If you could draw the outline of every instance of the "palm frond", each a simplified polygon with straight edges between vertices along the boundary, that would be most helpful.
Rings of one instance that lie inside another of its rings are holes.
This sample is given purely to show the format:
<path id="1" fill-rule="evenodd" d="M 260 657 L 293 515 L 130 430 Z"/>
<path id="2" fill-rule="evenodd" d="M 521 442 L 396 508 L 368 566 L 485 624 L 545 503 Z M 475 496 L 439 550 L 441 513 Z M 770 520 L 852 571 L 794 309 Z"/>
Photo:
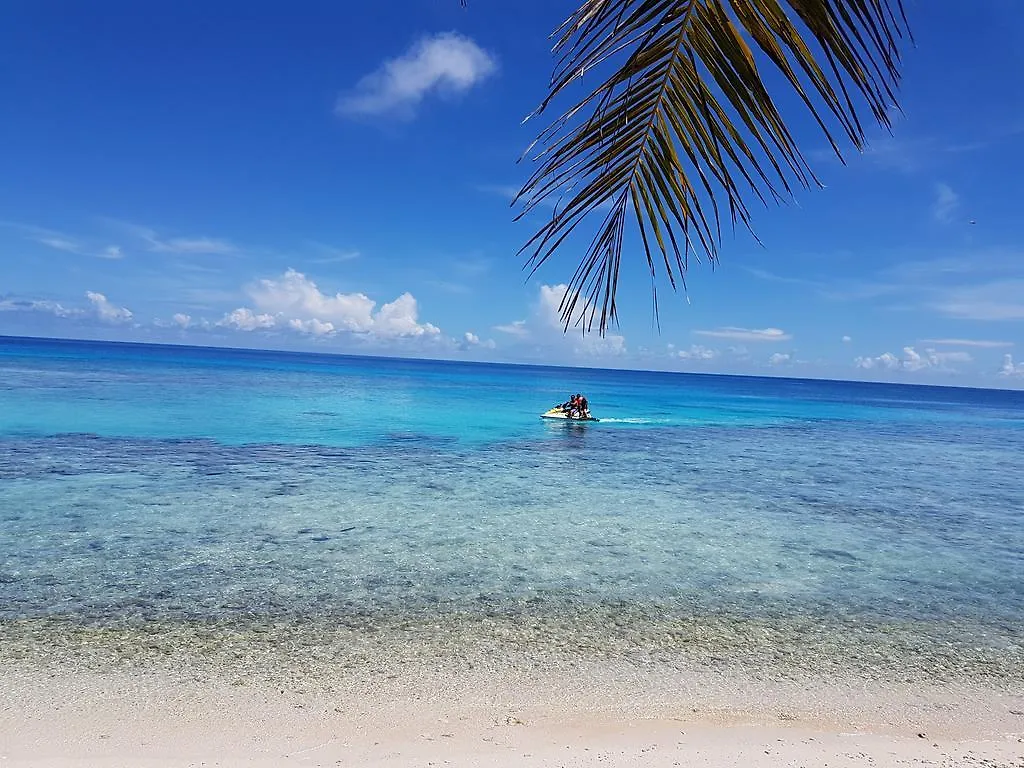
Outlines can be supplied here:
<path id="1" fill-rule="evenodd" d="M 865 143 L 861 113 L 867 108 L 875 122 L 887 127 L 899 80 L 900 44 L 910 36 L 901 0 L 585 0 L 554 34 L 559 58 L 547 97 L 533 115 L 544 113 L 558 96 L 585 77 L 608 70 L 596 87 L 544 130 L 526 154 L 541 146 L 532 159 L 540 164 L 517 197 L 521 218 L 554 196 L 560 199 L 550 219 L 522 248 L 533 275 L 592 213 L 606 213 L 571 281 L 560 310 L 567 329 L 572 323 L 590 331 L 596 319 L 602 335 L 616 319 L 616 292 L 628 217 L 635 217 L 657 306 L 656 284 L 662 270 L 674 290 L 685 281 L 691 255 L 717 261 L 724 208 L 732 225 L 751 227 L 750 200 L 785 202 L 795 189 L 818 184 L 772 97 L 759 65 L 773 67 L 805 106 L 840 159 L 839 133 L 861 150 Z"/>

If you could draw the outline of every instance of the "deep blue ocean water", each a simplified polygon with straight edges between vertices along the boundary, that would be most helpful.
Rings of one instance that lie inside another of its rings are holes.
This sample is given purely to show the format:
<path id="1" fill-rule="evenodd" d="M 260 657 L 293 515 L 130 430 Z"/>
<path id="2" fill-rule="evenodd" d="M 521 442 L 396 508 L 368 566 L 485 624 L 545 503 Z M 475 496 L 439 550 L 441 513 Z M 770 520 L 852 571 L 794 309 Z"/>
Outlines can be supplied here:
<path id="1" fill-rule="evenodd" d="M 169 621 L 346 619 L 353 616 L 528 615 L 587 616 L 590 608 L 664 618 L 706 616 L 952 628 L 966 643 L 1013 643 L 1024 626 L 1024 392 L 365 358 L 272 352 L 0 338 L 0 620 L 59 618 L 102 625 L 137 619 Z M 541 421 L 539 413 L 577 391 L 587 394 L 597 425 Z"/>

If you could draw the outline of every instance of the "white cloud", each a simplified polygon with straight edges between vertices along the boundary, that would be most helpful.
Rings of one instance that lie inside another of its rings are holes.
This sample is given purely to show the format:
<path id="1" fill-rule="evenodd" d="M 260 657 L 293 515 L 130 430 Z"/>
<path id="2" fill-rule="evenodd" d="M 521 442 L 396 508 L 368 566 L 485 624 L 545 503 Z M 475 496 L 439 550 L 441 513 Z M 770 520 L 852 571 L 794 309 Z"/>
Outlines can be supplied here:
<path id="1" fill-rule="evenodd" d="M 298 332 L 321 336 L 342 332 L 349 332 L 379 339 L 400 338 L 436 337 L 441 332 L 435 325 L 419 322 L 417 300 L 408 292 L 376 309 L 376 302 L 362 293 L 328 295 L 322 292 L 314 281 L 294 269 L 290 269 L 278 278 L 261 280 L 247 288 L 247 294 L 255 306 L 255 311 L 244 306 L 225 316 L 220 324 L 244 330 L 278 327 L 289 328 Z"/>
<path id="2" fill-rule="evenodd" d="M 216 325 L 229 327 L 244 331 L 273 328 L 276 323 L 274 316 L 267 314 L 257 314 L 248 308 L 238 308 L 226 314 Z"/>
<path id="3" fill-rule="evenodd" d="M 133 316 L 132 312 L 124 307 L 119 307 L 113 304 L 102 294 L 96 292 L 88 291 L 86 296 L 93 306 L 94 311 L 100 320 L 117 323 L 130 321 Z"/>
<path id="4" fill-rule="evenodd" d="M 528 318 L 497 326 L 495 330 L 514 336 L 523 341 L 533 341 L 552 352 L 568 352 L 585 357 L 604 356 L 621 356 L 627 354 L 628 350 L 623 336 L 609 333 L 603 337 L 596 333 L 583 333 L 582 328 L 572 327 L 566 332 L 559 308 L 568 289 L 567 284 L 548 285 L 540 285 L 538 300 Z"/>
<path id="5" fill-rule="evenodd" d="M 172 320 L 174 323 L 182 328 L 188 328 L 191 323 L 192 318 L 188 315 L 183 313 L 177 313 L 173 316 Z"/>
<path id="6" fill-rule="evenodd" d="M 1015 365 L 1011 354 L 1005 354 L 1002 366 L 998 374 L 1005 377 L 1024 377 L 1024 362 L 1016 364 Z"/>
<path id="7" fill-rule="evenodd" d="M 565 284 L 552 285 L 540 285 L 540 303 L 539 312 L 543 321 L 551 328 L 565 328 L 561 314 L 561 305 L 566 296 L 569 287 Z"/>
<path id="8" fill-rule="evenodd" d="M 842 342 L 847 343 L 848 343 L 852 342 L 852 338 L 848 335 L 844 335 L 842 338 Z"/>
<path id="9" fill-rule="evenodd" d="M 476 334 L 466 331 L 461 339 L 456 345 L 464 351 L 473 348 L 496 349 L 496 344 L 493 340 L 489 339 L 485 341 L 481 340 Z"/>
<path id="10" fill-rule="evenodd" d="M 115 245 L 106 247 L 101 253 L 97 254 L 100 257 L 114 260 L 122 258 L 123 255 L 121 247 Z"/>
<path id="11" fill-rule="evenodd" d="M 710 360 L 720 356 L 720 351 L 695 344 L 688 349 L 680 350 L 676 353 L 679 358 L 686 360 Z"/>
<path id="12" fill-rule="evenodd" d="M 416 337 L 426 335 L 437 335 L 441 330 L 431 324 L 418 322 L 418 308 L 416 299 L 410 293 L 406 292 L 392 302 L 383 305 L 374 317 L 372 331 L 375 335 L 393 337 Z"/>
<path id="13" fill-rule="evenodd" d="M 575 353 L 587 356 L 620 356 L 627 353 L 624 336 L 609 333 L 602 337 L 596 333 L 584 334 L 581 328 L 578 338 L 571 328 L 567 334 L 561 314 L 560 307 L 567 294 L 568 288 L 566 284 L 540 285 L 540 297 L 536 315 L 542 329 L 547 330 L 545 335 L 550 338 L 553 333 L 558 340 L 576 340 L 573 347 Z M 577 310 L 580 316 L 586 316 L 590 314 L 588 306 L 583 306 L 581 310 Z"/>
<path id="14" fill-rule="evenodd" d="M 421 40 L 402 56 L 384 62 L 378 69 L 361 80 L 352 93 L 339 98 L 335 110 L 338 115 L 377 115 L 390 113 L 405 118 L 413 117 L 417 107 L 430 92 L 461 94 L 486 79 L 496 71 L 497 65 L 495 58 L 468 38 L 455 33 L 442 33 Z"/>
<path id="15" fill-rule="evenodd" d="M 315 282 L 293 269 L 289 269 L 278 279 L 263 279 L 246 291 L 259 310 L 276 315 L 282 315 L 304 319 L 317 318 L 334 323 L 337 329 L 356 332 L 368 332 L 373 325 L 373 310 L 376 302 L 361 293 L 327 295 L 321 292 Z"/>
<path id="16" fill-rule="evenodd" d="M 869 370 L 874 369 L 894 369 L 900 367 L 900 359 L 891 353 L 886 352 L 877 357 L 865 357 L 859 356 L 854 361 L 855 367 Z"/>
<path id="17" fill-rule="evenodd" d="M 314 318 L 306 320 L 301 320 L 297 318 L 293 318 L 288 321 L 289 327 L 299 332 L 317 336 L 329 335 L 336 330 L 334 326 L 331 322 L 324 322 Z"/>
<path id="18" fill-rule="evenodd" d="M 497 331 L 522 338 L 527 337 L 529 333 L 526 320 L 519 320 L 506 324 L 500 325 L 493 327 Z"/>
<path id="19" fill-rule="evenodd" d="M 956 211 L 959 205 L 959 197 L 950 186 L 944 183 L 938 183 L 935 188 L 936 197 L 932 207 L 932 214 L 935 219 L 942 223 L 948 223 L 953 220 L 953 215 Z"/>
<path id="20" fill-rule="evenodd" d="M 778 342 L 790 340 L 792 335 L 776 328 L 752 329 L 733 327 L 724 327 L 712 330 L 702 330 L 694 331 L 694 335 L 754 342 Z"/>
<path id="21" fill-rule="evenodd" d="M 573 346 L 574 353 L 579 355 L 601 357 L 621 357 L 629 353 L 624 336 L 616 334 L 608 334 L 603 337 L 596 334 L 589 334 L 578 338 Z"/>
<path id="22" fill-rule="evenodd" d="M 921 341 L 924 343 L 948 346 L 961 346 L 981 348 L 1001 348 L 1014 346 L 1013 342 L 993 340 L 974 340 L 966 339 L 948 338 L 946 339 L 925 339 Z"/>
<path id="23" fill-rule="evenodd" d="M 769 357 L 768 362 L 770 366 L 779 366 L 787 364 L 792 361 L 792 357 L 790 353 L 774 353 Z"/>
<path id="24" fill-rule="evenodd" d="M 888 352 L 876 357 L 857 357 L 854 362 L 855 367 L 866 369 L 917 371 L 927 369 L 951 370 L 950 363 L 972 362 L 972 356 L 967 352 L 962 351 L 938 352 L 933 349 L 928 349 L 922 354 L 915 350 L 914 346 L 905 346 L 902 358 Z"/>

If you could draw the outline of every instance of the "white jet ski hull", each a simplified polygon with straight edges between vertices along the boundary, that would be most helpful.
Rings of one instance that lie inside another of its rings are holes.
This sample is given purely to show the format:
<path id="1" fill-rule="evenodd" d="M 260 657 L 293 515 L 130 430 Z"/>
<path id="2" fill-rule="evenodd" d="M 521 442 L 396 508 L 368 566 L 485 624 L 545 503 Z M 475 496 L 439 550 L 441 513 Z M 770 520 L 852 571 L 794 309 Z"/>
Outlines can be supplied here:
<path id="1" fill-rule="evenodd" d="M 541 413 L 541 418 L 550 419 L 558 419 L 575 422 L 581 422 L 585 421 L 590 422 L 597 422 L 600 420 L 591 416 L 582 418 L 569 416 L 561 407 L 555 407 L 542 414 Z"/>

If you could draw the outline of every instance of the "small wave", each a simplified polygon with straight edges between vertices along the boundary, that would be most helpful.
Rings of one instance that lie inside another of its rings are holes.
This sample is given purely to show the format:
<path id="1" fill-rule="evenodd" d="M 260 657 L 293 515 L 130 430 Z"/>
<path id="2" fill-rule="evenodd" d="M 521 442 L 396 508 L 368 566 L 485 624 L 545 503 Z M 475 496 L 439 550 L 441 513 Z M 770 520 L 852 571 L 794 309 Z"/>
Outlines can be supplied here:
<path id="1" fill-rule="evenodd" d="M 600 422 L 605 423 L 645 424 L 660 424 L 669 423 L 669 419 L 657 419 L 637 417 L 626 417 L 622 418 L 600 418 Z"/>

